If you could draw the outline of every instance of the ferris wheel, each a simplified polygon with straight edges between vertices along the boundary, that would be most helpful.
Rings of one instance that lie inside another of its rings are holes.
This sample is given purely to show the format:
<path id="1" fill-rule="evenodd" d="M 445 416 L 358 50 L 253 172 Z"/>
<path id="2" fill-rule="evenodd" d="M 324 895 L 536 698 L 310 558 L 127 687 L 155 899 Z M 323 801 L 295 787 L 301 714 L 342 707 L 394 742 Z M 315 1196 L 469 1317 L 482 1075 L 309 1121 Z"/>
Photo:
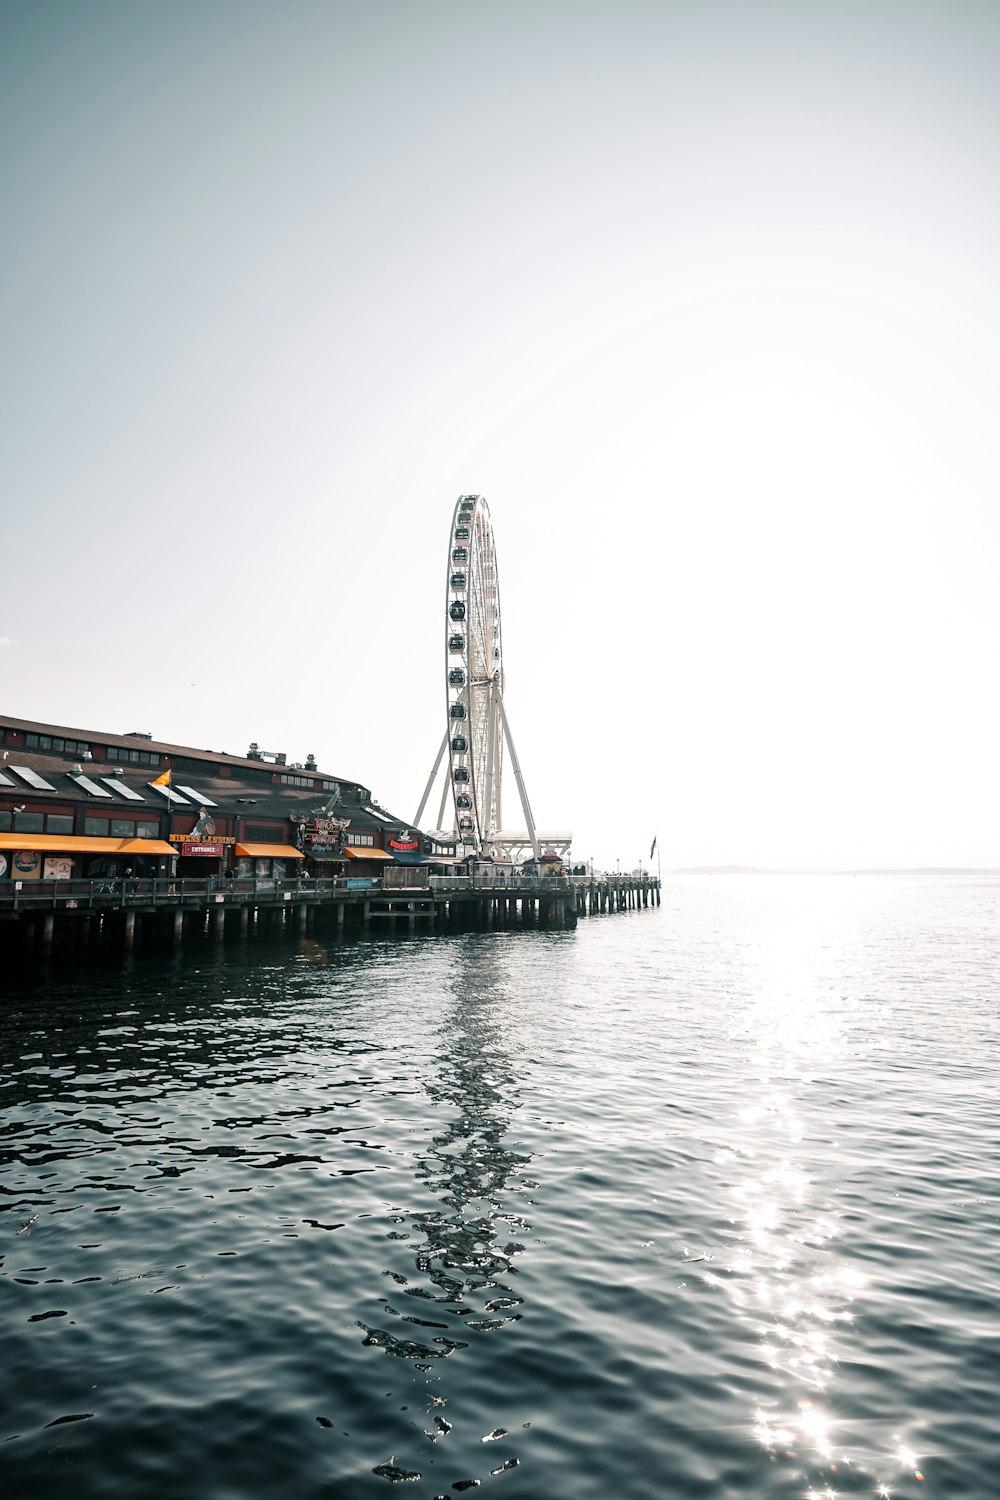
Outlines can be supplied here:
<path id="1" fill-rule="evenodd" d="M 503 741 L 501 713 L 503 678 L 500 605 L 496 553 L 488 506 L 482 497 L 466 495 L 456 502 L 450 535 L 446 600 L 446 696 L 449 728 L 449 762 L 457 829 L 464 845 L 490 854 L 500 827 Z"/>
<path id="2" fill-rule="evenodd" d="M 443 830 L 448 802 L 452 805 L 454 837 L 467 856 L 497 858 L 501 826 L 503 751 L 506 742 L 533 848 L 538 854 L 537 837 L 504 707 L 504 679 L 497 557 L 489 509 L 484 496 L 462 495 L 455 504 L 448 539 L 445 605 L 446 732 L 414 822 L 418 826 L 443 758 L 447 755 L 448 773 L 442 793 L 438 827 Z"/>

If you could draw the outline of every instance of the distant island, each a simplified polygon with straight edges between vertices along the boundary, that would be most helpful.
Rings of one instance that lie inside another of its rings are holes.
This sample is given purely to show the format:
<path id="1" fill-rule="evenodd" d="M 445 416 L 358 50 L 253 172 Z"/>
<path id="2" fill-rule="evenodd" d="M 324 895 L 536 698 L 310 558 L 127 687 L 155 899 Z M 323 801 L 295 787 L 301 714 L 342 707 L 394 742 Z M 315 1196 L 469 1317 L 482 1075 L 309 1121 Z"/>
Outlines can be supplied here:
<path id="1" fill-rule="evenodd" d="M 927 876 L 1000 876 L 1000 868 L 992 867 L 897 867 L 875 868 L 772 868 L 734 865 L 708 865 L 678 868 L 669 873 L 677 875 L 817 875 L 875 876 L 896 875 Z"/>

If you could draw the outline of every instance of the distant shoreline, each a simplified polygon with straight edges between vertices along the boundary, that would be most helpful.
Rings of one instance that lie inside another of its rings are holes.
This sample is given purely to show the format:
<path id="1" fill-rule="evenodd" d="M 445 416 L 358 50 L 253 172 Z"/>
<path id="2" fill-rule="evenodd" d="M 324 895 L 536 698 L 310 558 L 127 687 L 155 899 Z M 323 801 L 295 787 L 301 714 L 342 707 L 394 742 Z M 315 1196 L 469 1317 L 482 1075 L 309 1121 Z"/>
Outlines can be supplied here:
<path id="1" fill-rule="evenodd" d="M 674 875 L 806 875 L 877 876 L 1000 876 L 1000 867 L 915 867 L 825 868 L 773 868 L 736 865 L 705 865 L 694 867 L 682 867 L 668 872 Z"/>

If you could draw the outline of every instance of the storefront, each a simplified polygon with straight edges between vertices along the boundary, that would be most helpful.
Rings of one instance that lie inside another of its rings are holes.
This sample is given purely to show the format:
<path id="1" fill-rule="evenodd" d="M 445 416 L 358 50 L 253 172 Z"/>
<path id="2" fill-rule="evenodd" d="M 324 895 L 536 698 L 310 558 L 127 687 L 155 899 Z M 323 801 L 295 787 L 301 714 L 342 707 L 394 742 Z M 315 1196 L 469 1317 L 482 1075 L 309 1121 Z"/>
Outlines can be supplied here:
<path id="1" fill-rule="evenodd" d="M 346 830 L 349 824 L 348 819 L 331 816 L 318 815 L 308 820 L 303 820 L 299 826 L 299 838 L 305 854 L 309 874 L 317 878 L 336 878 L 346 873 L 347 859 L 344 850 Z"/>
<path id="2" fill-rule="evenodd" d="M 343 875 L 347 867 L 346 855 L 334 848 L 312 844 L 306 847 L 305 852 L 308 872 L 315 878 L 331 879 Z"/>
<path id="3" fill-rule="evenodd" d="M 350 862 L 348 866 L 348 880 L 376 880 L 381 876 L 387 864 L 392 864 L 392 855 L 383 849 L 367 846 L 355 846 L 349 844 L 345 846 L 344 853 Z"/>
<path id="4" fill-rule="evenodd" d="M 235 837 L 208 837 L 192 834 L 171 835 L 171 842 L 177 846 L 178 862 L 176 873 L 180 878 L 196 878 L 203 879 L 223 874 L 228 850 L 236 844 Z"/>
<path id="5" fill-rule="evenodd" d="M 118 874 L 123 874 L 126 869 L 130 869 L 135 878 L 160 878 L 175 874 L 174 860 L 177 852 L 171 843 L 158 839 L 123 839 L 115 857 Z"/>
<path id="6" fill-rule="evenodd" d="M 301 851 L 288 844 L 255 842 L 240 842 L 235 844 L 235 853 L 237 857 L 237 874 L 240 878 L 279 879 L 297 875 L 304 866 L 304 856 Z"/>
<path id="7" fill-rule="evenodd" d="M 165 857 L 172 859 L 176 853 L 172 846 L 158 839 L 127 839 L 106 837 L 17 833 L 0 833 L 0 879 L 17 881 L 62 880 L 81 878 L 119 878 L 128 870 L 134 875 L 159 873 Z"/>
<path id="8" fill-rule="evenodd" d="M 396 888 L 428 888 L 431 860 L 419 852 L 415 842 L 410 848 L 400 848 L 395 841 L 390 840 L 392 866 L 386 869 L 383 879 L 384 886 Z"/>

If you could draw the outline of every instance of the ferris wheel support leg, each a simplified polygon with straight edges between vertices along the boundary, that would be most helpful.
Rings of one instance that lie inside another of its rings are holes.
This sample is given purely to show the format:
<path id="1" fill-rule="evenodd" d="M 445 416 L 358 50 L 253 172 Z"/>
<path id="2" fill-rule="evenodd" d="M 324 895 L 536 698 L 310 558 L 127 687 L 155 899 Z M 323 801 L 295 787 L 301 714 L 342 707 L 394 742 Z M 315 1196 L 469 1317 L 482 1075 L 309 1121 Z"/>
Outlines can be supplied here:
<path id="1" fill-rule="evenodd" d="M 433 767 L 418 808 L 414 821 L 414 826 L 419 829 L 426 804 L 448 745 L 448 731 L 447 729 L 434 762 Z"/>
<path id="2" fill-rule="evenodd" d="M 512 766 L 526 823 L 528 834 L 536 861 L 541 855 L 535 825 L 515 748 L 503 702 L 502 695 L 498 693 L 497 697 L 504 734 L 510 754 Z"/>
<path id="3" fill-rule="evenodd" d="M 494 798 L 494 772 L 498 725 L 498 718 L 494 706 L 500 697 L 495 682 L 489 689 L 486 781 L 484 803 L 488 822 L 492 822 L 494 805 L 496 808 L 496 827 L 489 827 L 483 830 L 489 838 L 502 827 L 498 795 Z"/>
<path id="4" fill-rule="evenodd" d="M 442 789 L 441 798 L 437 822 L 437 829 L 444 829 L 445 811 L 448 799 L 450 789 L 450 782 L 447 772 L 442 783 Z M 457 809 L 454 814 L 456 825 L 456 833 L 457 831 Z"/>

